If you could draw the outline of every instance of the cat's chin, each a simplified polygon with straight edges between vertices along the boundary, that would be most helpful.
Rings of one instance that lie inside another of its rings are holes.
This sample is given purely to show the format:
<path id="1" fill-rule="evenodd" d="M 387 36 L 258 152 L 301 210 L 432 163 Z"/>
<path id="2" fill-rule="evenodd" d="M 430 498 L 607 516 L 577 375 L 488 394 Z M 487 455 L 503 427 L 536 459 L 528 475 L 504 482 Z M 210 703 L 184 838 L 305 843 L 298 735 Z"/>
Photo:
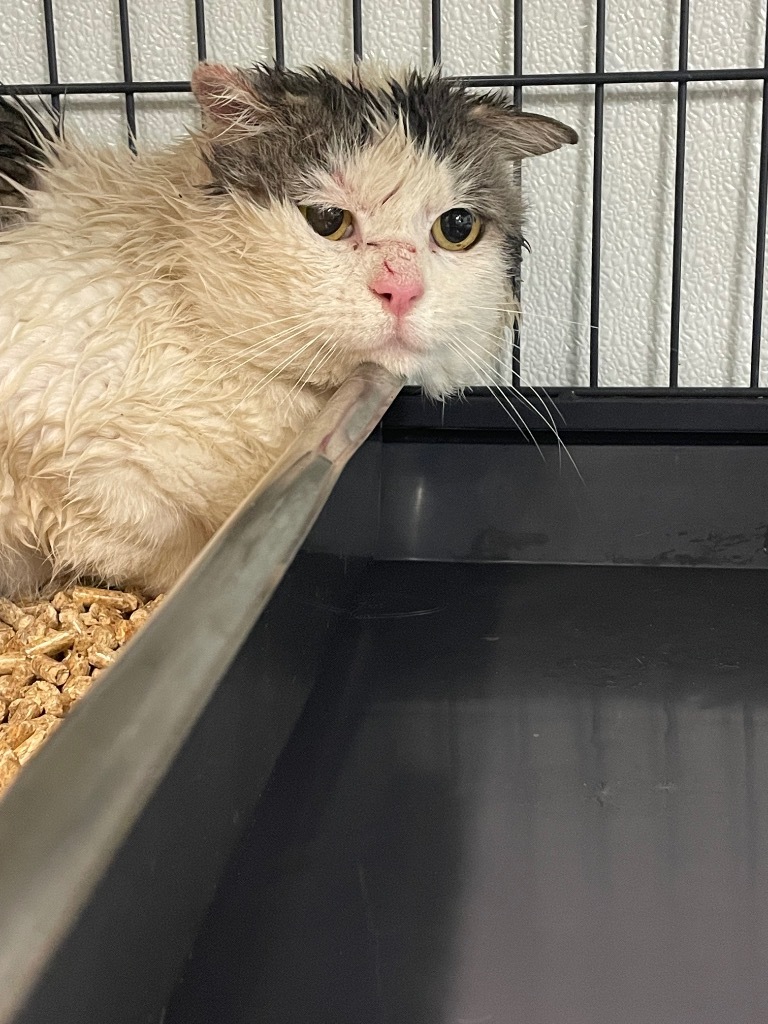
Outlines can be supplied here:
<path id="1" fill-rule="evenodd" d="M 428 353 L 427 346 L 413 338 L 399 332 L 365 350 L 360 353 L 363 361 L 377 363 L 396 375 L 407 377 L 420 372 Z"/>
<path id="2" fill-rule="evenodd" d="M 393 332 L 390 336 L 378 346 L 375 351 L 376 355 L 390 355 L 395 358 L 402 357 L 424 356 L 429 347 L 406 330 L 401 329 Z"/>
<path id="3" fill-rule="evenodd" d="M 378 364 L 397 376 L 408 377 L 412 376 L 415 372 L 419 372 L 422 360 L 414 352 L 405 350 L 395 350 L 387 348 L 374 350 L 365 360 Z"/>
<path id="4" fill-rule="evenodd" d="M 426 395 L 433 399 L 442 400 L 460 391 L 461 387 L 452 373 L 433 359 L 428 358 L 423 351 L 419 353 L 403 350 L 379 350 L 371 354 L 370 361 L 380 365 L 396 376 L 401 377 L 409 383 L 420 387 Z"/>

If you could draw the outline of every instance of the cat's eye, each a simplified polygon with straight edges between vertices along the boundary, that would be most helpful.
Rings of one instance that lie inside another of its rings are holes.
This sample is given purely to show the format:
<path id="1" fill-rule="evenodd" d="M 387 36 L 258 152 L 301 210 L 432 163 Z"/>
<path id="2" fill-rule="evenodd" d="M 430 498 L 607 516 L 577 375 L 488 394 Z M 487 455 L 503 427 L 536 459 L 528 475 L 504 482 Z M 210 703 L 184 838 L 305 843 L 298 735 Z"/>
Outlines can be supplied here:
<path id="1" fill-rule="evenodd" d="M 432 227 L 432 236 L 437 245 L 444 249 L 453 251 L 466 250 L 478 240 L 482 227 L 482 222 L 480 218 L 468 209 L 460 208 L 454 208 L 443 213 L 434 223 Z"/>
<path id="2" fill-rule="evenodd" d="M 300 207 L 301 211 L 309 224 L 316 233 L 329 240 L 340 240 L 346 237 L 351 233 L 352 223 L 352 214 L 348 211 L 341 208 L 309 205 Z"/>

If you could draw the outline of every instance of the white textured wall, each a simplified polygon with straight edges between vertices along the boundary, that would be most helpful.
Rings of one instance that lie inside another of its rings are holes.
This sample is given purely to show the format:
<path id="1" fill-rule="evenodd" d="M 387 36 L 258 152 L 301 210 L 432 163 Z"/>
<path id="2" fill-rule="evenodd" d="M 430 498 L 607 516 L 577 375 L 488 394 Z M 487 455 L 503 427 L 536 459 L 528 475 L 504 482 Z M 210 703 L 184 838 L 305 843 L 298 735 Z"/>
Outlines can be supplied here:
<path id="1" fill-rule="evenodd" d="M 691 85 L 689 105 L 681 338 L 680 383 L 686 385 L 748 384 L 761 88 L 755 83 Z M 671 281 L 671 253 L 676 85 L 616 86 L 606 90 L 601 335 L 601 384 L 665 385 Z M 530 206 L 528 234 L 534 252 L 525 261 L 523 374 L 533 384 L 587 383 L 592 165 L 592 90 L 544 88 L 526 91 L 525 106 L 563 118 L 580 130 L 580 146 L 527 163 L 523 177 Z M 525 0 L 524 69 L 529 72 L 593 70 L 595 0 Z M 104 81 L 121 77 L 117 0 L 55 0 L 61 79 Z M 444 0 L 444 61 L 450 73 L 510 72 L 512 64 L 512 1 Z M 677 0 L 608 0 L 607 70 L 673 68 L 677 59 Z M 690 66 L 756 66 L 762 61 L 764 0 L 691 0 Z M 135 79 L 186 78 L 195 59 L 193 0 L 131 0 Z M 287 62 L 296 63 L 351 56 L 351 4 L 345 0 L 285 0 Z M 270 0 L 206 0 L 209 56 L 243 64 L 271 56 L 272 30 Z M 364 0 L 365 54 L 427 64 L 430 50 L 428 3 L 417 0 Z M 41 0 L 0 0 L 0 78 L 8 82 L 46 81 Z M 178 96 L 137 98 L 139 138 L 143 142 L 161 142 L 195 117 L 188 99 Z M 122 101 L 112 98 L 79 97 L 68 100 L 69 115 L 104 140 L 124 137 Z"/>

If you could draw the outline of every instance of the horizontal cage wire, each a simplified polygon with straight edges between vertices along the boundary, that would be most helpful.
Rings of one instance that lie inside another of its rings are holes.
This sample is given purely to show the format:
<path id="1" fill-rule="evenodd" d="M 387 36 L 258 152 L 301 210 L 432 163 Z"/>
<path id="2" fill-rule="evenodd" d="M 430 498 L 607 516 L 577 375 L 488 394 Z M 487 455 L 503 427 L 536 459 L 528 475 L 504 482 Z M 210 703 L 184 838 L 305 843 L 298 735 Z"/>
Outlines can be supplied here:
<path id="1" fill-rule="evenodd" d="M 761 117 L 759 153 L 749 383 L 748 387 L 715 389 L 723 395 L 762 394 L 760 379 L 765 261 L 766 210 L 768 206 L 768 14 L 765 20 L 762 67 L 689 68 L 688 57 L 690 21 L 690 0 L 679 0 L 678 67 L 656 70 L 606 71 L 606 0 L 595 0 L 594 72 L 525 73 L 523 69 L 524 0 L 512 0 L 513 74 L 466 74 L 457 76 L 469 86 L 481 88 L 499 87 L 512 88 L 515 105 L 523 108 L 525 88 L 592 87 L 594 139 L 592 163 L 589 310 L 588 388 L 579 391 L 607 395 L 643 392 L 658 399 L 658 388 L 603 388 L 600 382 L 601 300 L 605 89 L 610 87 L 669 83 L 677 86 L 674 173 L 671 292 L 668 357 L 668 395 L 687 390 L 679 387 L 681 297 L 683 270 L 688 88 L 692 83 L 762 82 Z M 57 112 L 64 94 L 90 96 L 123 95 L 129 146 L 135 149 L 137 136 L 136 95 L 188 93 L 191 87 L 188 80 L 138 80 L 134 79 L 129 0 L 117 0 L 122 79 L 111 81 L 67 81 L 60 78 L 53 0 L 42 0 L 48 82 L 12 84 L 0 83 L 0 95 L 48 97 Z M 285 18 L 282 0 L 272 0 L 273 58 L 279 67 L 285 64 Z M 431 57 L 434 64 L 440 64 L 443 56 L 443 16 L 441 0 L 430 0 Z M 195 47 L 198 59 L 205 59 L 208 53 L 205 0 L 194 0 Z M 364 52 L 362 0 L 351 0 L 351 43 L 355 60 L 362 59 Z M 518 389 L 521 385 L 521 328 L 517 320 L 512 328 L 509 367 L 511 384 Z"/>

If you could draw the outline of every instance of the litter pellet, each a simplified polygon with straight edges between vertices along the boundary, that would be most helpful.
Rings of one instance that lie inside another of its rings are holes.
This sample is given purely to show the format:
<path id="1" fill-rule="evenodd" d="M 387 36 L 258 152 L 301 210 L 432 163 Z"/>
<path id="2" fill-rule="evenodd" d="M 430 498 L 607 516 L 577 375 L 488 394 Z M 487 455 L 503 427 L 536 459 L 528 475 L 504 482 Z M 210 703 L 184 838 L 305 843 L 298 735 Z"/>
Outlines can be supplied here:
<path id="1" fill-rule="evenodd" d="M 35 732 L 35 727 L 31 720 L 22 720 L 9 724 L 6 731 L 2 737 L 4 742 L 13 749 L 15 749 Z"/>
<path id="2" fill-rule="evenodd" d="M 65 665 L 43 654 L 34 655 L 30 660 L 31 668 L 35 673 L 37 678 L 48 682 L 52 684 L 64 684 L 69 673 Z"/>
<path id="3" fill-rule="evenodd" d="M 38 702 L 30 697 L 23 696 L 11 702 L 8 707 L 8 721 L 10 722 L 30 720 L 39 717 L 42 713 L 42 707 Z"/>
<path id="4" fill-rule="evenodd" d="M 148 602 L 138 594 L 77 585 L 53 595 L 49 601 L 31 599 L 16 603 L 0 596 L 0 794 L 13 782 L 22 768 L 60 725 L 73 706 L 89 692 L 99 678 L 118 658 L 121 650 L 161 603 L 163 594 Z"/>
<path id="5" fill-rule="evenodd" d="M 31 658 L 37 656 L 45 656 L 52 658 L 72 647 L 80 634 L 73 629 L 56 631 L 47 636 L 35 640 L 25 645 L 25 653 Z"/>
<path id="6" fill-rule="evenodd" d="M 8 654 L 0 654 L 0 675 L 10 675 L 16 668 L 24 663 L 26 656 L 22 653 L 14 653 Z"/>
<path id="7" fill-rule="evenodd" d="M 95 669 L 103 669 L 108 667 L 114 662 L 116 655 L 110 648 L 99 644 L 94 644 L 87 649 L 87 656 L 90 663 Z"/>
<path id="8" fill-rule="evenodd" d="M 32 615 L 36 623 L 44 624 L 52 628 L 57 628 L 59 624 L 59 617 L 57 611 L 50 602 L 41 602 L 34 604 L 21 606 L 26 614 Z"/>
<path id="9" fill-rule="evenodd" d="M 19 760 L 14 751 L 8 746 L 4 744 L 0 744 L 0 792 L 8 787 L 16 777 L 21 767 Z"/>
<path id="10" fill-rule="evenodd" d="M 140 601 L 136 595 L 124 592 L 88 587 L 73 587 L 72 592 L 72 598 L 74 603 L 89 607 L 98 600 L 102 605 L 111 607 L 121 612 L 133 613 L 139 606 Z"/>
<path id="11" fill-rule="evenodd" d="M 10 677 L 10 685 L 13 687 L 24 687 L 30 685 L 36 677 L 28 659 L 25 659 L 15 667 Z"/>
<path id="12" fill-rule="evenodd" d="M 82 651 L 72 650 L 66 654 L 61 663 L 66 667 L 70 674 L 70 676 L 85 677 L 89 676 L 91 672 L 91 667 L 86 655 Z"/>
<path id="13" fill-rule="evenodd" d="M 73 675 L 67 680 L 62 689 L 62 694 L 69 696 L 72 701 L 76 701 L 86 694 L 92 687 L 95 681 L 92 675 Z"/>
<path id="14" fill-rule="evenodd" d="M 19 761 L 22 766 L 34 755 L 42 744 L 46 741 L 52 730 L 48 728 L 41 728 L 34 731 L 31 736 L 19 745 L 14 752 Z"/>
<path id="15" fill-rule="evenodd" d="M 10 626 L 17 630 L 25 616 L 23 609 L 6 598 L 0 597 L 0 620 Z M 31 622 L 32 617 L 28 616 Z"/>

